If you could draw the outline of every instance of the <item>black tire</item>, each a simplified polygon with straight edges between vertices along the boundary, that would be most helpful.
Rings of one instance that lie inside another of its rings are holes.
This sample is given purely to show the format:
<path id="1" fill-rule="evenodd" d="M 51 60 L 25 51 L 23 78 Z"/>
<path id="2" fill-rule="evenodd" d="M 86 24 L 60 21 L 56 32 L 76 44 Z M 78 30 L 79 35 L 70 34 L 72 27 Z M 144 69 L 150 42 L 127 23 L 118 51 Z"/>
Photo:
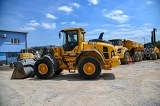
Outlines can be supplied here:
<path id="1" fill-rule="evenodd" d="M 160 53 L 157 53 L 157 59 L 160 59 Z"/>
<path id="2" fill-rule="evenodd" d="M 59 74 L 64 70 L 60 69 L 57 71 L 55 71 L 55 74 Z"/>
<path id="3" fill-rule="evenodd" d="M 124 54 L 124 58 L 121 59 L 121 64 L 123 65 L 128 64 L 128 58 L 130 57 L 129 52 L 125 52 Z"/>
<path id="4" fill-rule="evenodd" d="M 143 59 L 142 53 L 140 51 L 139 53 L 139 61 L 142 61 Z"/>
<path id="5" fill-rule="evenodd" d="M 139 60 L 139 54 L 136 52 L 135 51 L 134 58 L 134 62 L 138 62 Z"/>
<path id="6" fill-rule="evenodd" d="M 151 53 L 151 60 L 156 60 L 157 58 L 157 57 L 156 53 Z"/>
<path id="7" fill-rule="evenodd" d="M 37 60 L 34 65 L 35 74 L 38 78 L 43 79 L 48 79 L 52 77 L 55 73 L 55 68 L 53 63 L 47 58 L 44 58 Z M 46 65 L 48 69 L 47 73 L 43 74 L 41 74 L 38 68 L 40 64 L 45 64 Z"/>
<path id="8" fill-rule="evenodd" d="M 79 62 L 78 67 L 78 71 L 81 76 L 86 79 L 94 79 L 99 77 L 102 69 L 101 66 L 101 65 L 98 59 L 94 57 L 90 56 L 86 56 L 88 57 L 85 57 Z M 84 66 L 88 63 L 92 63 L 90 64 L 94 65 L 95 69 L 94 73 L 90 75 L 86 74 L 85 71 L 84 69 L 83 71 Z"/>

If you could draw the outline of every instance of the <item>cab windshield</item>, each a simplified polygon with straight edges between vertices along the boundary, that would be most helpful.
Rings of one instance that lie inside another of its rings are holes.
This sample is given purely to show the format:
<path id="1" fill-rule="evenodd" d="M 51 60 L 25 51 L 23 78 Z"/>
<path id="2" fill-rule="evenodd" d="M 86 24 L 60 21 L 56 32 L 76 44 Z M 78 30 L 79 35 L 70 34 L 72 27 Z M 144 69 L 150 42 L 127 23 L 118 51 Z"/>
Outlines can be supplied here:
<path id="1" fill-rule="evenodd" d="M 75 30 L 71 30 L 73 31 L 66 31 L 62 32 L 63 34 L 63 47 L 65 51 L 71 51 L 77 46 L 78 42 L 78 32 Z"/>
<path id="2" fill-rule="evenodd" d="M 109 43 L 113 45 L 118 46 L 122 45 L 122 40 L 109 40 Z"/>
<path id="3" fill-rule="evenodd" d="M 148 48 L 153 48 L 155 46 L 151 43 L 148 43 L 143 45 L 145 46 L 143 47 Z"/>
<path id="4" fill-rule="evenodd" d="M 31 49 L 21 49 L 20 53 L 32 53 L 34 51 Z"/>

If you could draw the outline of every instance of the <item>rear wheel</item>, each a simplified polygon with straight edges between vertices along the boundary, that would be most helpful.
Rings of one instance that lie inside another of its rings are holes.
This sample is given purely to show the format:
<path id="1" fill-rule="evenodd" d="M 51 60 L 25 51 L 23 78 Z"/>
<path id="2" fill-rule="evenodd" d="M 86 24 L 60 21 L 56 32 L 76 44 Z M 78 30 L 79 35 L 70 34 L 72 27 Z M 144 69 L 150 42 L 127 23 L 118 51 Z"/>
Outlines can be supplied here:
<path id="1" fill-rule="evenodd" d="M 125 52 L 124 54 L 124 58 L 122 59 L 121 60 L 121 64 L 128 64 L 128 61 L 130 58 L 129 52 Z"/>
<path id="2" fill-rule="evenodd" d="M 134 62 L 138 62 L 139 60 L 139 54 L 136 52 L 135 51 L 134 58 Z"/>
<path id="3" fill-rule="evenodd" d="M 94 57 L 89 56 L 84 58 L 79 62 L 78 67 L 78 71 L 81 76 L 87 79 L 94 79 L 100 76 L 101 71 L 102 69 L 101 70 L 101 65 L 99 61 L 99 60 Z"/>
<path id="4" fill-rule="evenodd" d="M 151 60 L 156 60 L 157 58 L 157 57 L 156 53 L 151 53 Z"/>
<path id="5" fill-rule="evenodd" d="M 142 54 L 143 53 L 139 52 L 139 61 L 142 61 L 143 59 Z"/>
<path id="6" fill-rule="evenodd" d="M 52 77 L 54 75 L 55 71 L 54 65 L 50 60 L 46 58 L 42 58 L 42 59 L 37 60 L 34 66 L 35 70 L 35 73 L 38 78 L 43 79 L 48 79 Z"/>

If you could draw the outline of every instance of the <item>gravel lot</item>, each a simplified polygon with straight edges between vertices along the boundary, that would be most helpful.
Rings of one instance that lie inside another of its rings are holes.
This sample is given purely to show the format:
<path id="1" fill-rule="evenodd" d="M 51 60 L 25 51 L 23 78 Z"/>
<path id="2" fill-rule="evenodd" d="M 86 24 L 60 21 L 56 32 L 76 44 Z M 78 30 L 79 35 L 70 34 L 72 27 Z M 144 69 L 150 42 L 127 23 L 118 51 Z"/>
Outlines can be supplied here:
<path id="1" fill-rule="evenodd" d="M 75 74 L 70 74 L 67 70 L 49 80 L 42 80 L 35 78 L 29 78 L 21 80 L 10 80 L 13 70 L 7 67 L 0 67 L 0 106 L 92 106 L 90 105 L 97 106 L 160 106 L 160 59 L 154 61 L 150 60 L 146 61 L 138 62 L 134 64 L 126 65 L 122 65 L 115 68 L 109 71 L 102 71 L 101 75 L 98 79 L 94 80 L 83 80 L 77 72 L 77 70 Z"/>

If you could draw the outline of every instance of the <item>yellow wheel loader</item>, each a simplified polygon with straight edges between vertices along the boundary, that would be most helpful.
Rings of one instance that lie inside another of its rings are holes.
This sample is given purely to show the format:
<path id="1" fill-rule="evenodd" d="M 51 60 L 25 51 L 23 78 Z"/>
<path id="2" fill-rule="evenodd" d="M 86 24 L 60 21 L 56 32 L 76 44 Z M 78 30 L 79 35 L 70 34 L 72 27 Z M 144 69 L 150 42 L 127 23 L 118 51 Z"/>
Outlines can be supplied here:
<path id="1" fill-rule="evenodd" d="M 151 42 L 149 43 L 144 44 L 145 50 L 144 48 L 143 55 L 143 59 L 149 59 L 153 60 L 160 59 L 160 50 L 155 46 L 156 40 L 156 33 L 157 29 L 155 28 L 154 27 L 152 32 L 151 30 Z"/>
<path id="2" fill-rule="evenodd" d="M 145 45 L 144 43 L 145 50 L 144 48 L 143 55 L 143 59 L 146 60 L 144 59 L 149 59 L 153 60 L 160 59 L 160 50 L 152 43 L 146 43 Z"/>
<path id="3" fill-rule="evenodd" d="M 83 28 L 67 28 L 69 29 L 64 29 L 59 32 L 59 36 L 60 38 L 63 34 L 63 42 L 62 46 L 55 46 L 50 48 L 50 53 L 44 56 L 35 62 L 33 70 L 36 76 L 41 79 L 48 79 L 52 77 L 56 74 L 58 74 L 65 70 L 69 70 L 69 72 L 74 73 L 76 69 L 80 75 L 84 78 L 89 79 L 94 79 L 100 76 L 100 74 L 102 69 L 106 70 L 110 70 L 110 69 L 120 65 L 120 60 L 118 56 L 115 56 L 115 49 L 113 45 L 102 42 L 86 42 L 85 39 L 85 32 Z M 20 67 L 18 68 L 22 68 L 24 67 Z"/>

